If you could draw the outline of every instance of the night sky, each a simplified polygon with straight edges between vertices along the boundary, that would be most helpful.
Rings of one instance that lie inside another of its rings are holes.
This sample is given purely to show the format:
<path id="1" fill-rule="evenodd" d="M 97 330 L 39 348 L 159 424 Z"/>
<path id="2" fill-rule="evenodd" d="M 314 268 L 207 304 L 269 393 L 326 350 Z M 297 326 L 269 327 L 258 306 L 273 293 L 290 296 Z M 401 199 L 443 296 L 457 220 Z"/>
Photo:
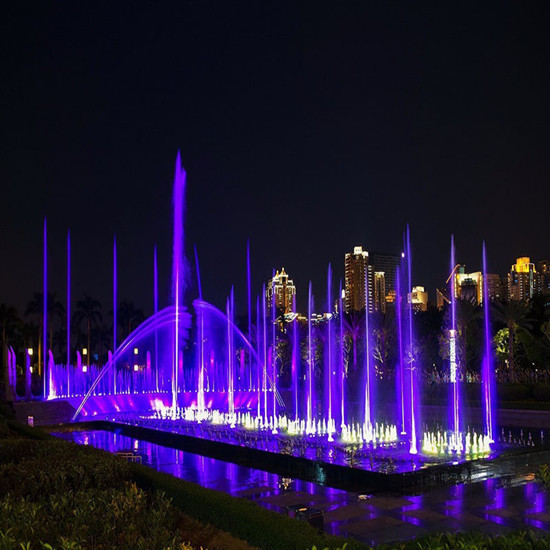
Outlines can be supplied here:
<path id="1" fill-rule="evenodd" d="M 518 255 L 530 255 L 535 261 L 550 257 L 549 225 L 550 173 L 550 5 L 547 1 L 499 2 L 406 2 L 283 1 L 225 2 L 10 2 L 3 5 L 0 21 L 0 300 L 17 306 L 21 314 L 33 291 L 41 291 L 43 216 L 48 216 L 51 285 L 64 299 L 66 230 L 70 227 L 73 243 L 74 300 L 85 290 L 110 310 L 112 237 L 116 233 L 119 246 L 119 298 L 131 300 L 148 312 L 152 310 L 152 260 L 154 243 L 159 249 L 161 306 L 168 302 L 171 246 L 171 186 L 178 148 L 187 172 L 186 239 L 191 261 L 193 245 L 198 247 L 205 299 L 221 307 L 233 283 L 242 309 L 245 303 L 246 241 L 250 237 L 254 293 L 282 264 L 297 283 L 299 308 L 304 309 L 308 281 L 312 279 L 317 297 L 324 300 L 327 263 L 331 262 L 338 278 L 343 276 L 344 254 L 355 246 L 400 253 L 405 223 L 410 223 L 413 242 L 413 283 L 427 286 L 431 299 L 448 274 L 450 235 L 455 233 L 458 260 L 473 271 L 480 268 L 482 239 L 487 241 L 491 271 L 505 273 Z M 196 297 L 193 282 L 187 296 Z"/>

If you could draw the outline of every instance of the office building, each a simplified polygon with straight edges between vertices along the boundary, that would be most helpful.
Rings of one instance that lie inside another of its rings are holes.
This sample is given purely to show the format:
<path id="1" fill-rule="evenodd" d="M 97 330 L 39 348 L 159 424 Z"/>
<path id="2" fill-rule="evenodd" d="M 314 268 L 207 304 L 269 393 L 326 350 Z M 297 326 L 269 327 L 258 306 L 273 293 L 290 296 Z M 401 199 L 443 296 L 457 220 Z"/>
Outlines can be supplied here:
<path id="1" fill-rule="evenodd" d="M 275 275 L 268 283 L 266 289 L 267 307 L 269 312 L 273 306 L 273 296 L 275 296 L 275 307 L 278 314 L 288 314 L 293 312 L 293 308 L 294 298 L 296 294 L 296 289 L 293 282 L 285 271 L 283 266 L 280 273 L 278 270 Z"/>
<path id="2" fill-rule="evenodd" d="M 416 286 L 412 288 L 412 292 L 408 294 L 408 300 L 412 307 L 414 311 L 420 312 L 427 311 L 428 301 L 428 294 L 423 286 Z"/>
<path id="3" fill-rule="evenodd" d="M 365 300 L 368 281 L 369 303 L 369 312 L 374 311 L 374 272 L 372 266 L 369 265 L 369 253 L 360 246 L 355 246 L 353 252 L 345 254 L 345 312 L 349 313 L 353 311 L 359 312 L 365 309 L 366 299 Z"/>
<path id="4" fill-rule="evenodd" d="M 508 296 L 510 300 L 527 300 L 531 298 L 536 294 L 540 292 L 539 278 L 538 278 L 534 263 L 531 262 L 529 257 L 521 257 L 516 259 L 516 263 L 511 266 L 511 270 L 508 274 Z"/>

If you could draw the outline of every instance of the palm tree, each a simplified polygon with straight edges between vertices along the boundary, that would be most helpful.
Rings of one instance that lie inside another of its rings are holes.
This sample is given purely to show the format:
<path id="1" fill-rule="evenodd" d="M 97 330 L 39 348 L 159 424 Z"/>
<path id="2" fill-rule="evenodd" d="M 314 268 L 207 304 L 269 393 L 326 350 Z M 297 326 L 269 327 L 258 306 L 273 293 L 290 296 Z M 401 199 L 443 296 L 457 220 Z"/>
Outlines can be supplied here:
<path id="1" fill-rule="evenodd" d="M 58 317 L 63 323 L 65 312 L 65 308 L 58 298 L 56 292 L 48 292 L 47 313 L 47 318 L 49 333 L 49 349 L 53 350 L 54 320 Z M 39 325 L 40 329 L 38 354 L 39 358 L 39 365 L 41 362 L 41 344 L 43 325 L 43 293 L 35 292 L 32 297 L 27 306 L 25 313 L 26 316 L 31 315 L 37 316 L 39 320 Z"/>
<path id="2" fill-rule="evenodd" d="M 389 369 L 390 362 L 389 360 L 391 351 L 394 347 L 393 343 L 396 338 L 396 322 L 395 309 L 388 309 L 384 312 L 377 312 L 374 318 L 374 323 L 375 327 L 374 332 L 375 338 L 374 355 L 381 369 L 387 376 Z"/>
<path id="3" fill-rule="evenodd" d="M 145 319 L 142 309 L 137 309 L 133 303 L 128 301 L 123 301 L 119 304 L 118 311 L 118 323 L 122 330 L 122 340 L 129 336 L 134 329 Z"/>
<path id="4" fill-rule="evenodd" d="M 90 347 L 92 326 L 93 328 L 102 321 L 101 305 L 99 301 L 92 298 L 88 295 L 84 293 L 84 298 L 76 303 L 77 310 L 76 310 L 74 319 L 77 327 L 84 321 L 86 322 L 87 332 L 87 365 L 90 366 L 90 359 L 91 351 Z"/>
<path id="5" fill-rule="evenodd" d="M 48 292 L 48 300 L 47 307 L 48 311 L 49 337 L 49 349 L 53 349 L 54 319 L 58 318 L 62 324 L 65 318 L 65 307 L 58 298 L 56 292 Z"/>
<path id="6" fill-rule="evenodd" d="M 518 329 L 530 330 L 532 327 L 528 317 L 529 311 L 526 301 L 510 300 L 503 302 L 494 302 L 493 307 L 495 320 L 506 325 L 508 329 L 508 363 L 511 381 L 516 381 L 516 372 L 514 356 L 515 352 L 514 345 L 516 333 Z"/>
<path id="7" fill-rule="evenodd" d="M 364 312 L 351 311 L 345 315 L 343 321 L 345 331 L 352 340 L 353 358 L 353 365 L 355 371 L 357 368 L 357 342 L 365 324 L 364 316 Z"/>

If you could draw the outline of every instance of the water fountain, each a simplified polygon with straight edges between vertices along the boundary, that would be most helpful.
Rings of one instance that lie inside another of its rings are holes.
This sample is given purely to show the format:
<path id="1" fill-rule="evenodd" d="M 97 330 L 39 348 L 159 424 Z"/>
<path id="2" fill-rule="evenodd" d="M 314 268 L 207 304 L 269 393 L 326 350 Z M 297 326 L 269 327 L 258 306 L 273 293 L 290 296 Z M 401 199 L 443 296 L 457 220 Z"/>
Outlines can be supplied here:
<path id="1" fill-rule="evenodd" d="M 397 276 L 395 305 L 398 359 L 395 371 L 395 405 L 389 406 L 394 398 L 379 392 L 380 381 L 373 356 L 373 319 L 369 313 L 372 290 L 365 276 L 366 311 L 362 328 L 362 367 L 356 384 L 352 382 L 343 318 L 342 285 L 340 281 L 338 300 L 334 300 L 332 267 L 327 271 L 326 311 L 322 318 L 314 314 L 313 283 L 308 286 L 307 320 L 300 321 L 294 299 L 290 318 L 279 315 L 273 294 L 268 308 L 265 284 L 256 299 L 256 312 L 253 320 L 250 249 L 247 242 L 246 259 L 248 320 L 242 331 L 235 324 L 235 295 L 232 287 L 223 312 L 204 301 L 197 250 L 195 256 L 198 296 L 188 311 L 184 304 L 184 290 L 190 277 L 184 257 L 184 199 L 186 175 L 178 153 L 175 170 L 173 200 L 174 219 L 171 306 L 158 310 L 157 247 L 153 256 L 153 291 L 154 313 L 122 342 L 118 343 L 115 322 L 113 351 L 105 365 L 71 365 L 69 353 L 66 365 L 48 364 L 44 395 L 71 400 L 77 409 L 74 419 L 110 418 L 239 445 L 255 446 L 262 449 L 318 459 L 335 464 L 360 464 L 366 471 L 383 466 L 409 472 L 431 463 L 463 460 L 490 455 L 494 434 L 494 379 L 487 299 L 484 303 L 486 344 L 483 368 L 484 417 L 478 430 L 464 431 L 459 422 L 459 370 L 456 348 L 455 292 L 451 287 L 451 327 L 449 331 L 449 377 L 452 389 L 448 429 L 430 429 L 421 422 L 420 384 L 414 337 L 414 312 L 409 292 L 412 287 L 412 263 L 410 229 L 406 228 L 401 268 Z M 113 244 L 113 312 L 116 320 L 117 288 L 117 240 Z M 70 304 L 70 233 L 67 238 L 67 299 Z M 44 223 L 44 291 L 47 287 L 46 227 Z M 44 319 L 44 365 L 47 361 L 46 315 Z M 451 264 L 454 269 L 454 239 L 451 248 Z M 280 377 L 288 362 L 288 377 Z M 280 350 L 287 346 L 290 352 L 283 357 Z M 484 247 L 484 275 L 487 269 Z"/>

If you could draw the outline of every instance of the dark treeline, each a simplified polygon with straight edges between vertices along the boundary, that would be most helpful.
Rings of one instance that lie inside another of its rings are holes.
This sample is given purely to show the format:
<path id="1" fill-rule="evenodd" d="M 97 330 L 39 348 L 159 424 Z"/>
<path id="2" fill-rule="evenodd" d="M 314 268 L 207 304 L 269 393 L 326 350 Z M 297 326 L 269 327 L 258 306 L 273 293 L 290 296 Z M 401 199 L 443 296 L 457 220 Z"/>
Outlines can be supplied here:
<path id="1" fill-rule="evenodd" d="M 491 306 L 491 338 L 498 380 L 504 382 L 540 381 L 550 379 L 550 299 L 543 295 L 538 295 L 528 301 L 494 302 Z M 447 382 L 450 315 L 449 307 L 440 310 L 431 305 L 426 312 L 414 312 L 414 359 L 427 383 Z M 71 356 L 73 361 L 77 350 L 87 349 L 93 363 L 104 363 L 108 351 L 113 349 L 113 311 L 104 309 L 98 301 L 85 293 L 75 304 L 75 309 L 71 313 Z M 5 303 L 0 303 L 0 333 L 2 345 L 2 369 L 6 367 L 7 347 L 13 348 L 21 365 L 25 348 L 35 349 L 34 361 L 41 365 L 43 300 L 42 294 L 34 293 L 22 315 L 13 307 Z M 458 300 L 456 309 L 457 321 L 457 345 L 460 376 L 467 381 L 479 381 L 484 352 L 484 313 L 482 308 L 466 300 Z M 399 361 L 399 347 L 395 309 L 389 308 L 385 313 L 376 312 L 370 317 L 371 337 L 371 350 L 378 378 L 382 380 L 392 380 Z M 346 376 L 353 382 L 355 377 L 359 381 L 364 363 L 365 337 L 365 323 L 364 312 L 344 314 L 343 321 Z M 65 363 L 67 359 L 67 319 L 65 307 L 55 293 L 49 293 L 48 300 L 47 346 L 53 352 L 56 363 Z M 277 361 L 283 386 L 289 385 L 293 330 L 280 314 L 277 325 L 278 335 Z M 143 311 L 129 301 L 121 301 L 117 311 L 117 338 L 119 345 L 144 319 Z M 315 368 L 318 378 L 322 379 L 323 359 L 323 343 L 326 337 L 326 323 L 316 323 L 313 331 Z M 307 360 L 307 324 L 303 322 L 298 325 L 302 364 Z M 246 316 L 237 321 L 244 333 L 249 329 Z M 336 315 L 333 325 L 339 339 L 339 320 Z M 254 345 L 256 328 L 252 323 L 252 341 Z"/>
<path id="2" fill-rule="evenodd" d="M 76 303 L 70 317 L 70 353 L 73 361 L 77 350 L 88 349 L 94 364 L 105 361 L 108 351 L 113 349 L 113 309 L 105 310 L 99 301 L 85 293 Z M 38 292 L 33 294 L 21 316 L 15 307 L 0 302 L 0 330 L 2 346 L 2 369 L 6 364 L 6 349 L 12 346 L 19 361 L 26 349 L 32 348 L 37 362 L 41 364 L 42 360 L 43 338 L 43 294 Z M 67 317 L 65 305 L 61 302 L 56 293 L 49 293 L 47 303 L 47 347 L 53 352 L 56 363 L 67 363 Z M 119 345 L 145 318 L 143 311 L 130 301 L 121 301 L 118 306 L 117 315 L 117 340 Z"/>

